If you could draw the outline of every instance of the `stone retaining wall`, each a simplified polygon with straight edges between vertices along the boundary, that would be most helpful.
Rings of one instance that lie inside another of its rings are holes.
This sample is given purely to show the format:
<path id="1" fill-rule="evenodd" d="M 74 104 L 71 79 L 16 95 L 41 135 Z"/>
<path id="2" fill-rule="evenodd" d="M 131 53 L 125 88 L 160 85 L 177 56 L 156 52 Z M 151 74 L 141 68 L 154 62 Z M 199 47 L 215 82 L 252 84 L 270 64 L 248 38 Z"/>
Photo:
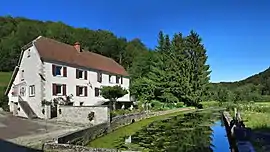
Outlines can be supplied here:
<path id="1" fill-rule="evenodd" d="M 144 113 L 146 112 L 133 114 L 125 115 L 121 116 L 113 119 L 111 123 L 106 122 L 101 124 L 90 127 L 77 131 L 67 134 L 61 136 L 57 138 L 57 143 L 66 144 L 66 143 L 80 145 L 84 145 L 88 143 L 90 141 L 96 138 L 114 130 L 122 126 L 127 125 L 133 122 L 143 119 L 155 116 L 168 114 L 171 113 L 179 111 L 179 109 L 176 109 L 172 110 L 156 112 Z M 192 109 L 192 108 L 184 108 L 181 110 L 187 110 Z"/>
<path id="2" fill-rule="evenodd" d="M 239 140 L 242 139 L 239 135 L 243 134 L 242 133 L 246 134 L 246 128 L 239 128 L 235 126 L 231 126 L 231 121 L 233 120 L 229 113 L 226 110 L 224 113 L 223 111 L 223 116 L 224 122 L 228 136 L 229 136 L 231 146 L 235 147 L 235 150 L 239 152 L 244 152 L 248 151 L 251 152 L 255 152 L 255 151 L 252 145 L 249 141 L 244 139 L 245 140 Z"/>
<path id="3" fill-rule="evenodd" d="M 95 125 L 103 123 L 108 121 L 109 119 L 109 110 L 107 106 L 81 106 L 77 107 L 71 106 L 59 106 L 57 112 L 57 116 L 56 120 L 59 121 L 82 124 L 88 124 Z M 94 112 L 94 118 L 91 122 L 90 120 L 89 122 L 88 115 L 90 112 Z"/>
<path id="4" fill-rule="evenodd" d="M 93 148 L 81 146 L 76 145 L 64 144 L 47 143 L 44 144 L 44 149 L 47 150 L 53 151 L 56 152 L 118 152 L 118 150 L 114 149 L 98 148 Z"/>

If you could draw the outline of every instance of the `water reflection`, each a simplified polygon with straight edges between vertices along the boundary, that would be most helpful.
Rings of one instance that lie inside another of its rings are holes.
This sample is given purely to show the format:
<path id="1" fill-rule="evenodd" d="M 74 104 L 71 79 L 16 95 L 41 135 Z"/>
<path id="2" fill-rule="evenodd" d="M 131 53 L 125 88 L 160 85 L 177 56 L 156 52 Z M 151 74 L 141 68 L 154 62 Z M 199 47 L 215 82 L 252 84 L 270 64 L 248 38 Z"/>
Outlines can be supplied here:
<path id="1" fill-rule="evenodd" d="M 225 129 L 221 125 L 219 120 L 220 114 L 219 112 L 210 112 L 200 111 L 202 112 L 197 112 L 181 115 L 160 121 L 154 122 L 133 135 L 132 134 L 131 143 L 122 144 L 119 148 L 124 149 L 136 150 L 154 152 L 162 151 L 163 152 L 210 152 L 214 151 L 225 152 L 229 151 L 229 146 L 223 143 L 227 142 Z M 222 147 L 218 145 L 221 142 Z"/>

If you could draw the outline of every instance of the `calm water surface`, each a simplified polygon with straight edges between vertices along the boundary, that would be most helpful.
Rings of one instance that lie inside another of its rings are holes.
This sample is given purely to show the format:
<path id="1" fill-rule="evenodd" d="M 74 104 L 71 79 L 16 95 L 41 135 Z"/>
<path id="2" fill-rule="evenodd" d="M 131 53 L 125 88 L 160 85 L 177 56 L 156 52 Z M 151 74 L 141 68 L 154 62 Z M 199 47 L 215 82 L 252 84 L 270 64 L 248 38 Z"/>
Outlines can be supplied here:
<path id="1" fill-rule="evenodd" d="M 230 151 L 225 129 L 220 118 L 222 114 L 218 111 L 202 111 L 198 112 L 190 113 L 169 118 L 161 121 L 157 121 L 152 123 L 146 127 L 135 133 L 131 138 L 131 143 L 124 143 L 118 147 L 122 149 L 137 150 L 153 152 L 160 152 L 158 151 L 167 152 L 228 152 Z"/>

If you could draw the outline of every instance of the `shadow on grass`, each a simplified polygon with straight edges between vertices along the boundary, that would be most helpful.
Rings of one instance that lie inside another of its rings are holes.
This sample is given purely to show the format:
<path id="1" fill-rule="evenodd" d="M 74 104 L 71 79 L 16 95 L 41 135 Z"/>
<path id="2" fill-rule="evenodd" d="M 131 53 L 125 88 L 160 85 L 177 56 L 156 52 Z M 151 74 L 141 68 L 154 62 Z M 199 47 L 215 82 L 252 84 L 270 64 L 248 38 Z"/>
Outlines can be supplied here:
<path id="1" fill-rule="evenodd" d="M 266 152 L 270 151 L 270 127 L 266 126 L 267 125 L 263 125 L 252 129 L 252 134 L 251 139 L 250 139 L 253 145 L 256 150 L 256 152 L 263 152 L 267 151 Z"/>
<path id="2" fill-rule="evenodd" d="M 2 139 L 0 139 L 0 151 L 3 152 L 44 152 L 41 150 L 35 149 L 26 147 L 19 145 L 6 141 Z"/>

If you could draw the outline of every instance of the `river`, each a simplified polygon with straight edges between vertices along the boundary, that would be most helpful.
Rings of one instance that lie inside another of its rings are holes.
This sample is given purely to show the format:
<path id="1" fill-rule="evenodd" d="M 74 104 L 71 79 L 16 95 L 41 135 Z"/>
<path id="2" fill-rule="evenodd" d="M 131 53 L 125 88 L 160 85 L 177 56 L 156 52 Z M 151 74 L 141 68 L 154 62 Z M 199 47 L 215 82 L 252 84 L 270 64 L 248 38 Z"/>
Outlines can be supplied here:
<path id="1" fill-rule="evenodd" d="M 125 142 L 124 142 L 116 148 L 124 149 L 154 152 L 162 151 L 165 152 L 229 152 L 230 148 L 225 129 L 221 119 L 221 115 L 220 111 L 207 111 L 203 111 L 183 114 L 165 119 L 165 120 L 156 121 L 143 128 L 135 133 L 131 136 L 126 138 Z"/>

